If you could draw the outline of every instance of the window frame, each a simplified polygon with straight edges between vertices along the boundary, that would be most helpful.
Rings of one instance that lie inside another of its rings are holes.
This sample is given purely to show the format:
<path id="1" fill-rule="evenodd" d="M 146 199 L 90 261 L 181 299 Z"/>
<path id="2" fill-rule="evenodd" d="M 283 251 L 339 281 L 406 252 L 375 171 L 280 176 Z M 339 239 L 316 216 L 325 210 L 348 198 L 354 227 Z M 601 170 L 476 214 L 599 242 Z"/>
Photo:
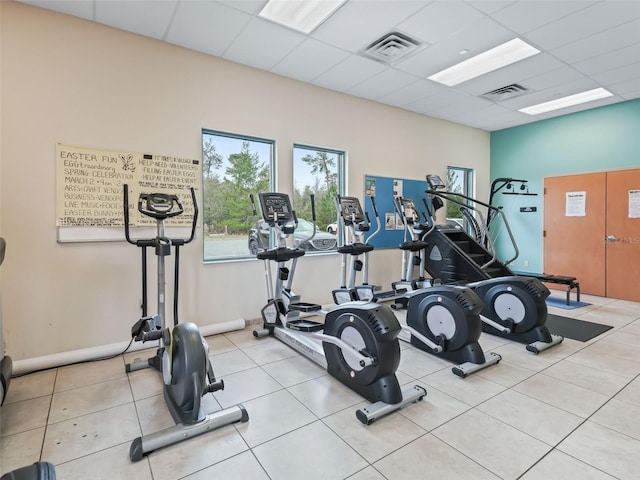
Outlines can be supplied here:
<path id="1" fill-rule="evenodd" d="M 202 225 L 201 230 L 203 237 L 203 245 L 202 255 L 203 263 L 212 263 L 229 262 L 253 260 L 256 257 L 250 253 L 248 249 L 248 239 L 249 231 L 247 231 L 247 236 L 244 241 L 247 248 L 247 253 L 243 255 L 235 255 L 221 256 L 215 255 L 211 256 L 207 256 L 207 237 L 210 235 L 205 230 L 205 191 L 207 187 L 207 183 L 205 179 L 205 157 L 204 152 L 206 136 L 221 137 L 237 140 L 242 143 L 246 141 L 251 142 L 256 142 L 268 145 L 269 158 L 266 166 L 268 169 L 268 186 L 266 191 L 275 191 L 276 186 L 277 164 L 277 147 L 276 140 L 252 135 L 242 134 L 205 128 L 202 128 L 201 140 L 202 152 L 202 192 L 200 196 Z M 250 202 L 247 195 L 246 203 L 248 212 L 251 212 Z M 223 161 L 228 161 L 228 156 Z M 221 179 L 224 175 L 224 172 L 222 172 Z M 250 192 L 254 194 L 258 192 Z"/>

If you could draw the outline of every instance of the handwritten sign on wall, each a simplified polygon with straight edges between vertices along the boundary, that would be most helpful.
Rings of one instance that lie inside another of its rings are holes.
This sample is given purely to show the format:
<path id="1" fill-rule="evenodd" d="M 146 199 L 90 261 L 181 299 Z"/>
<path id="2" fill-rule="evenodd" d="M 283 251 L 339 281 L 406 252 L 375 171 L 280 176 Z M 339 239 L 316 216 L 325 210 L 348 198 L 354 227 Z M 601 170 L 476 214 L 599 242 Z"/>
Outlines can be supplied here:
<path id="1" fill-rule="evenodd" d="M 155 221 L 138 213 L 137 207 L 139 193 L 166 193 L 177 194 L 185 209 L 185 213 L 167 222 L 174 226 L 191 226 L 194 211 L 189 188 L 201 189 L 201 168 L 199 160 L 161 155 L 120 151 L 102 150 L 86 147 L 58 144 L 56 152 L 57 162 L 57 182 L 56 227 L 120 227 L 124 226 L 123 205 L 123 185 L 127 184 L 129 188 L 130 225 L 151 225 Z"/>

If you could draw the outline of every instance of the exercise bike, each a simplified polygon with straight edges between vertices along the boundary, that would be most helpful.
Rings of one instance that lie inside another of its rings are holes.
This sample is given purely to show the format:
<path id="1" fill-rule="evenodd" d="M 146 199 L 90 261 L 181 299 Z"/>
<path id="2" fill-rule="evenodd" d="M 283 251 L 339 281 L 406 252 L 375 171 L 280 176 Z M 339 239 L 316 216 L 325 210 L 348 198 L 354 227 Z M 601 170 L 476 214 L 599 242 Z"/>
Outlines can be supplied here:
<path id="1" fill-rule="evenodd" d="M 128 187 L 124 184 L 124 205 L 125 237 L 128 242 L 142 249 L 142 318 L 131 328 L 131 335 L 137 341 L 158 341 L 158 348 L 155 355 L 146 361 L 137 361 L 126 365 L 126 371 L 130 372 L 151 367 L 162 373 L 164 399 L 176 425 L 155 433 L 136 438 L 130 446 L 130 458 L 133 462 L 141 460 L 143 456 L 153 451 L 236 422 L 247 422 L 248 414 L 241 404 L 208 415 L 202 410 L 201 399 L 205 394 L 225 389 L 223 380 L 216 380 L 208 354 L 208 345 L 194 323 L 178 323 L 179 248 L 194 240 L 198 212 L 195 190 L 190 188 L 194 209 L 190 238 L 170 238 L 165 235 L 165 220 L 182 214 L 185 210 L 178 196 L 161 193 L 140 194 L 137 211 L 156 220 L 157 232 L 155 238 L 134 240 L 130 237 Z M 157 297 L 158 313 L 147 317 L 147 248 L 154 248 L 157 259 Z M 167 327 L 165 312 L 165 257 L 172 254 L 172 246 L 175 253 L 174 270 L 173 326 Z"/>
<path id="2" fill-rule="evenodd" d="M 438 285 L 427 286 L 427 280 L 422 274 L 419 282 L 413 279 L 413 266 L 421 263 L 416 254 L 423 246 L 423 242 L 414 238 L 410 223 L 418 214 L 413 204 L 398 198 L 396 207 L 403 221 L 407 237 L 403 244 L 403 283 L 407 291 L 402 295 L 403 301 L 394 298 L 396 309 L 400 304 L 406 308 L 406 325 L 402 325 L 399 338 L 426 352 L 455 363 L 452 372 L 462 378 L 495 364 L 501 360 L 501 356 L 492 352 L 485 355 L 478 341 L 482 328 L 482 323 L 479 315 L 482 305 L 480 298 L 470 289 L 465 287 Z M 361 242 L 356 240 L 364 240 L 363 233 L 370 230 L 370 222 L 357 197 L 337 197 L 336 201 L 340 220 L 343 224 L 344 244 L 342 250 L 342 278 L 343 286 L 332 293 L 337 304 L 348 298 L 354 300 L 377 299 L 376 287 L 368 283 L 368 255 L 375 248 L 369 242 L 381 228 L 381 223 L 374 199 L 370 197 L 377 223 L 376 231 L 365 241 Z M 362 270 L 363 284 L 355 286 L 356 272 Z M 346 256 L 351 256 L 348 283 L 346 283 Z M 399 289 L 396 282 L 394 289 L 397 295 Z"/>
<path id="3" fill-rule="evenodd" d="M 287 247 L 287 238 L 293 234 L 298 223 L 288 195 L 280 193 L 259 193 L 259 200 L 262 218 L 277 235 L 278 247 L 259 251 L 256 256 L 264 262 L 268 299 L 267 303 L 262 309 L 263 328 L 253 332 L 256 338 L 272 335 L 327 370 L 329 374 L 368 400 L 372 404 L 355 412 L 359 421 L 367 425 L 385 415 L 424 398 L 428 392 L 418 386 L 401 388 L 395 373 L 400 362 L 400 349 L 397 337 L 401 327 L 393 312 L 388 306 L 367 302 L 346 303 L 322 313 L 320 305 L 301 302 L 300 296 L 293 293 L 292 286 L 297 262 L 305 253 L 304 249 Z M 323 323 L 307 317 L 302 318 L 302 313 L 315 314 L 325 314 Z M 315 235 L 315 213 L 314 198 L 312 194 L 311 205 L 314 228 L 309 240 Z M 274 286 L 271 270 L 271 262 L 277 263 L 277 276 Z M 251 195 L 254 216 L 257 216 L 255 201 Z"/>

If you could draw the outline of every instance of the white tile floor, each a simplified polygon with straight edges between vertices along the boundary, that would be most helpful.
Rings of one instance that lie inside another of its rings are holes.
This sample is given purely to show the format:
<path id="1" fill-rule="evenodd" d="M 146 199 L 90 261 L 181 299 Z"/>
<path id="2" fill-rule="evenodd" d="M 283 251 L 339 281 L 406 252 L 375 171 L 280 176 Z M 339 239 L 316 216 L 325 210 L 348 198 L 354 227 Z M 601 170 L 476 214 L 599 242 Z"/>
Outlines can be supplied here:
<path id="1" fill-rule="evenodd" d="M 207 395 L 206 409 L 212 411 L 242 402 L 251 416 L 249 422 L 234 424 L 154 453 L 137 463 L 129 462 L 128 451 L 132 438 L 170 426 L 172 422 L 163 402 L 160 375 L 150 370 L 125 374 L 124 363 L 146 354 L 138 352 L 99 362 L 58 368 L 13 379 L 7 401 L 0 411 L 1 473 L 41 459 L 54 463 L 59 480 L 82 479 L 245 479 L 437 479 L 638 479 L 640 468 L 640 304 L 583 295 L 593 305 L 573 310 L 549 309 L 553 313 L 611 325 L 615 327 L 586 344 L 567 339 L 559 346 L 535 356 L 526 352 L 524 346 L 483 334 L 481 341 L 484 349 L 502 354 L 503 361 L 464 380 L 451 374 L 450 364 L 404 344 L 398 376 L 403 384 L 420 384 L 429 391 L 426 399 L 365 427 L 356 420 L 354 411 L 365 404 L 360 397 L 330 377 L 323 370 L 273 338 L 254 340 L 250 329 L 207 338 L 215 371 L 225 382 L 225 391 Z"/>

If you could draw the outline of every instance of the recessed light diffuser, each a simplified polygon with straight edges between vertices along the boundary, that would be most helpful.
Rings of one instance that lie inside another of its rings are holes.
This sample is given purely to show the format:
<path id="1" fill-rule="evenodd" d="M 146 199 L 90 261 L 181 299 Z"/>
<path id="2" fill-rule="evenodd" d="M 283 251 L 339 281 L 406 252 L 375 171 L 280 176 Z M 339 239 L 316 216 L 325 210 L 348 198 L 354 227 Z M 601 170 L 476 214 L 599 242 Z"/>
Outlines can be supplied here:
<path id="1" fill-rule="evenodd" d="M 603 88 L 598 88 L 568 96 L 520 109 L 518 111 L 531 115 L 535 115 L 584 103 L 612 96 L 613 94 Z"/>
<path id="2" fill-rule="evenodd" d="M 347 0 L 269 0 L 259 14 L 259 16 L 280 24 L 307 34 L 314 30 L 342 5 Z"/>
<path id="3" fill-rule="evenodd" d="M 495 70 L 540 53 L 540 51 L 518 38 L 516 38 L 450 67 L 428 77 L 428 79 L 441 83 L 448 86 L 453 86 L 463 82 Z"/>

